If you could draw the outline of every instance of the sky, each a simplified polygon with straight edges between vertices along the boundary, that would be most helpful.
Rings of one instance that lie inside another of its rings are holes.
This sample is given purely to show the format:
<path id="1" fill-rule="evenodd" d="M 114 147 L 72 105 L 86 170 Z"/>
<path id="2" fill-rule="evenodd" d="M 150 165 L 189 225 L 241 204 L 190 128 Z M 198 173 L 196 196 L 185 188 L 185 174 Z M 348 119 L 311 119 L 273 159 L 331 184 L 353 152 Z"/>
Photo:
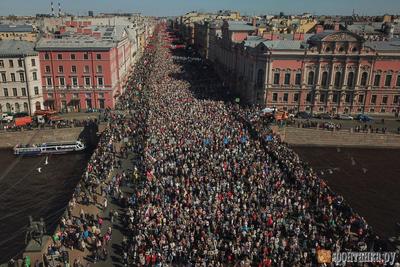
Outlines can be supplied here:
<path id="1" fill-rule="evenodd" d="M 300 14 L 304 12 L 308 12 L 319 15 L 321 14 L 332 15 L 338 14 L 347 15 L 352 14 L 353 9 L 360 15 L 380 15 L 385 13 L 394 14 L 400 14 L 400 0 L 53 0 L 55 9 L 58 10 L 58 2 L 60 2 L 62 10 L 77 15 L 87 14 L 87 11 L 92 10 L 96 13 L 101 12 L 140 12 L 145 15 L 164 16 L 171 16 L 180 15 L 193 10 L 202 11 L 233 10 L 237 10 L 246 15 L 271 14 L 277 14 L 282 11 L 286 14 Z M 51 0 L 0 0 L 0 15 L 34 15 L 37 13 L 50 13 L 50 4 Z"/>

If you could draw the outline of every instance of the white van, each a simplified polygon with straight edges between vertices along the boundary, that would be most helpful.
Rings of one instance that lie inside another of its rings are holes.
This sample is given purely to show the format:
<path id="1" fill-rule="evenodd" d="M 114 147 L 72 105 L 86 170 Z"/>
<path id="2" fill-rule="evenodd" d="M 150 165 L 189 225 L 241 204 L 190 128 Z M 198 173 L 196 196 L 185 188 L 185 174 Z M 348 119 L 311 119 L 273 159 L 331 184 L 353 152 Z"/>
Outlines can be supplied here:
<path id="1" fill-rule="evenodd" d="M 4 114 L 0 114 L 0 118 L 2 122 L 10 123 L 14 119 L 13 116 L 6 114 L 8 113 L 2 113 Z"/>

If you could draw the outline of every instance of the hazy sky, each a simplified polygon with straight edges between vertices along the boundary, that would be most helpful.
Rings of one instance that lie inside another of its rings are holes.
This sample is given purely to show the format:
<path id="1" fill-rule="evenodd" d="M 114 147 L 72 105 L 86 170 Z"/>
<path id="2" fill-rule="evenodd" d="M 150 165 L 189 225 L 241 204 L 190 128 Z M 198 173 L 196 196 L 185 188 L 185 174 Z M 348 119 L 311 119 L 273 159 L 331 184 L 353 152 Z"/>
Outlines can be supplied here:
<path id="1" fill-rule="evenodd" d="M 281 11 L 293 14 L 308 12 L 319 14 L 352 14 L 353 7 L 358 14 L 376 15 L 385 13 L 396 14 L 400 14 L 400 0 L 53 0 L 56 11 L 58 2 L 61 3 L 62 10 L 74 14 L 87 14 L 88 9 L 97 12 L 141 12 L 145 15 L 155 15 L 160 16 L 179 15 L 192 10 L 205 11 L 214 11 L 222 9 L 238 10 L 242 13 L 250 15 L 257 14 L 275 14 Z M 37 13 L 50 13 L 50 0 L 0 0 L 0 15 L 6 15 L 10 14 L 21 15 L 33 15 Z"/>

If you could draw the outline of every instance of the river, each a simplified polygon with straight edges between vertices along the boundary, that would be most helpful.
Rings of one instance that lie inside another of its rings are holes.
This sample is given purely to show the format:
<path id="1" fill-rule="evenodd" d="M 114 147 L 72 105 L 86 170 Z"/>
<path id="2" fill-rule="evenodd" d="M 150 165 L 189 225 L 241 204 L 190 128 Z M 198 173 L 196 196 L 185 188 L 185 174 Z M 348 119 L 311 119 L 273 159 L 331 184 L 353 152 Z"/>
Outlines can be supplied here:
<path id="1" fill-rule="evenodd" d="M 0 150 L 0 263 L 5 262 L 24 250 L 25 228 L 29 224 L 28 216 L 32 215 L 35 220 L 39 220 L 41 216 L 45 219 L 47 230 L 51 233 L 53 232 L 72 195 L 74 189 L 78 182 L 90 156 L 90 152 L 64 155 L 50 155 L 48 161 L 48 165 L 45 165 L 45 157 L 40 157 L 18 158 L 13 155 L 11 150 Z M 39 174 L 38 168 L 42 168 Z"/>
<path id="2" fill-rule="evenodd" d="M 400 149 L 339 148 L 309 147 L 293 147 L 302 159 L 306 161 L 318 172 L 320 177 L 326 180 L 332 190 L 342 195 L 345 199 L 356 212 L 363 216 L 381 238 L 386 239 L 390 237 L 399 235 L 399 230 L 395 224 L 400 221 Z"/>

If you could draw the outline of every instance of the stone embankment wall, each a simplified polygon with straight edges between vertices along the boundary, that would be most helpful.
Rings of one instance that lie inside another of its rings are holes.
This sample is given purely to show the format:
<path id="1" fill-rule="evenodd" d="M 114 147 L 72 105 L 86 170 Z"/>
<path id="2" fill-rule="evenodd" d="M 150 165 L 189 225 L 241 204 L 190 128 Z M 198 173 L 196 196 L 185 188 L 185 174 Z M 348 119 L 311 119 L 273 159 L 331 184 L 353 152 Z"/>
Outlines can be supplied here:
<path id="1" fill-rule="evenodd" d="M 291 145 L 329 146 L 338 146 L 361 147 L 371 147 L 394 148 L 400 148 L 400 135 L 396 134 L 358 133 L 345 130 L 331 131 L 319 129 L 320 130 L 303 128 L 288 127 L 277 129 L 277 131 L 284 141 Z"/>

